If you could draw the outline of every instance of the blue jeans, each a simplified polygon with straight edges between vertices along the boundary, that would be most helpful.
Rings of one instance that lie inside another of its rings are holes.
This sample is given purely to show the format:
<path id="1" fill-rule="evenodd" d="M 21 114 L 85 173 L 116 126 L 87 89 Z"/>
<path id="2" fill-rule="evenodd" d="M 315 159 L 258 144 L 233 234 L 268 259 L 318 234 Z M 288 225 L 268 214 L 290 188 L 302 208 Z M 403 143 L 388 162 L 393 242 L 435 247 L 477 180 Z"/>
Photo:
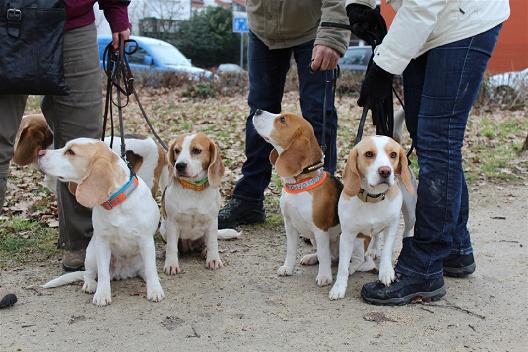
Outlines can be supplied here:
<path id="1" fill-rule="evenodd" d="M 469 112 L 477 96 L 480 84 L 489 59 L 494 48 L 501 25 L 475 36 L 432 49 L 420 57 L 412 61 L 403 73 L 405 96 L 406 116 L 416 148 L 420 168 L 414 237 L 405 238 L 395 271 L 406 275 L 432 279 L 443 275 L 443 259 L 452 253 L 462 255 L 472 253 L 470 236 L 467 226 L 469 211 L 468 191 L 462 164 L 462 148 Z M 413 122 L 417 131 L 412 131 Z"/>
<path id="2" fill-rule="evenodd" d="M 252 118 L 255 111 L 259 109 L 275 113 L 281 113 L 281 105 L 287 73 L 289 69 L 292 53 L 296 63 L 299 80 L 300 102 L 303 117 L 312 124 L 317 138 L 320 142 L 322 131 L 322 117 L 324 88 L 323 75 L 331 72 L 310 72 L 309 67 L 312 57 L 313 41 L 290 48 L 271 50 L 250 31 L 248 50 L 249 80 L 249 87 L 248 104 L 251 110 L 246 123 L 246 135 L 245 154 L 247 159 L 241 168 L 243 176 L 236 184 L 233 197 L 253 201 L 262 201 L 264 197 L 264 192 L 270 181 L 272 168 L 269 159 L 272 146 L 259 136 L 252 123 Z M 328 89 L 327 98 L 326 141 L 328 146 L 325 157 L 325 168 L 333 175 L 336 167 L 336 142 L 337 118 L 332 91 Z"/>

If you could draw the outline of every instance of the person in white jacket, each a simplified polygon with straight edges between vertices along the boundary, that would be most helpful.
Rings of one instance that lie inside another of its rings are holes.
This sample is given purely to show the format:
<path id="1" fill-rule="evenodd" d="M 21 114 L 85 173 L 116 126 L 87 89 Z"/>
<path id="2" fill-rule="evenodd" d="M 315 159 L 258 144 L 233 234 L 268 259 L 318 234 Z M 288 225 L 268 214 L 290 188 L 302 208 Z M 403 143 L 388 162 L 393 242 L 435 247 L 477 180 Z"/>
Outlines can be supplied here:
<path id="1" fill-rule="evenodd" d="M 387 0 L 398 13 L 384 39 L 379 24 L 379 11 L 375 10 L 376 0 L 349 0 L 346 4 L 352 30 L 356 35 L 370 43 L 379 44 L 374 51 L 373 63 L 367 72 L 357 104 L 373 109 L 390 94 L 393 75 L 403 74 L 406 123 L 417 152 L 420 168 L 414 237 L 405 238 L 395 270 L 395 280 L 387 287 L 378 281 L 363 285 L 362 296 L 367 303 L 398 305 L 407 304 L 418 298 L 433 300 L 441 298 L 446 292 L 442 275 L 463 277 L 473 273 L 476 267 L 467 224 L 469 211 L 468 192 L 463 170 L 461 150 L 470 109 L 475 101 L 486 66 L 494 48 L 502 23 L 510 16 L 509 0 Z"/>

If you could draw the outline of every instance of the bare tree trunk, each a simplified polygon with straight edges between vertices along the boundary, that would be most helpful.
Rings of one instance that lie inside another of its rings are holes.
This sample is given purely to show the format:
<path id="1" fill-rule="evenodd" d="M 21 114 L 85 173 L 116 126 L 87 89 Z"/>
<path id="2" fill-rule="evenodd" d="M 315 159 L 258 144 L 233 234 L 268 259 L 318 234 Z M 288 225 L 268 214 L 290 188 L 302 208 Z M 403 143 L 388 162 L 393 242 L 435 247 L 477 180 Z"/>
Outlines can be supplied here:
<path id="1" fill-rule="evenodd" d="M 521 150 L 523 151 L 527 151 L 528 149 L 528 134 L 524 142 L 523 146 Z"/>

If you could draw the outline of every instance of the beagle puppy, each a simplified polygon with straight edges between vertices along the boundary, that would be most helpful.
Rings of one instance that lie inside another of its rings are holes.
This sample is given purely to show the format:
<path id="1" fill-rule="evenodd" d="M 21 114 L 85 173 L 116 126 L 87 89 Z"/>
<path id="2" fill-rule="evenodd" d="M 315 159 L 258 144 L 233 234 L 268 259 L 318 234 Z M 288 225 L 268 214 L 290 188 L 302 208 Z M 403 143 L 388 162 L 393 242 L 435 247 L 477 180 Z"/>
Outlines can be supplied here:
<path id="1" fill-rule="evenodd" d="M 319 268 L 316 280 L 317 285 L 324 286 L 332 283 L 331 261 L 338 256 L 338 237 L 340 233 L 340 228 L 337 210 L 338 201 L 342 188 L 341 182 L 321 169 L 324 163 L 324 155 L 317 141 L 311 124 L 300 116 L 290 113 L 273 114 L 265 111 L 257 110 L 253 117 L 253 124 L 256 130 L 268 143 L 272 144 L 274 148 L 270 154 L 270 161 L 283 182 L 283 186 L 280 202 L 280 206 L 284 221 L 287 239 L 287 252 L 284 265 L 279 268 L 277 272 L 279 276 L 291 276 L 294 270 L 299 236 L 309 238 L 316 246 L 316 253 L 304 256 L 301 260 L 301 264 L 310 265 L 319 263 Z"/>
<path id="2" fill-rule="evenodd" d="M 140 176 L 151 190 L 153 196 L 156 196 L 158 189 L 164 189 L 168 183 L 169 173 L 166 162 L 165 153 L 163 149 L 150 137 L 146 138 L 138 135 L 127 135 L 125 141 L 127 149 L 126 157 L 135 173 Z M 37 114 L 33 115 L 28 115 L 23 117 L 17 135 L 15 142 L 15 149 L 13 158 L 13 162 L 20 166 L 24 166 L 32 164 L 36 165 L 39 150 L 48 149 L 52 148 L 53 140 L 53 134 L 42 114 Z M 56 178 L 46 175 L 44 181 L 46 186 L 51 192 L 56 193 Z M 120 149 L 121 141 L 119 137 L 114 137 L 112 148 L 116 153 L 120 154 Z M 104 140 L 107 145 L 110 145 L 111 137 L 108 137 Z"/>
<path id="3" fill-rule="evenodd" d="M 218 246 L 218 239 L 232 239 L 240 237 L 240 233 L 232 229 L 218 230 L 218 214 L 221 204 L 221 199 L 219 188 L 224 171 L 224 166 L 217 144 L 203 133 L 192 133 L 179 135 L 170 144 L 167 155 L 167 159 L 171 169 L 171 178 L 162 198 L 162 217 L 160 229 L 160 233 L 167 244 L 164 272 L 169 275 L 174 275 L 181 272 L 179 263 L 178 252 L 184 252 L 205 247 L 206 267 L 214 270 L 219 268 L 223 265 L 219 255 Z"/>
<path id="4" fill-rule="evenodd" d="M 80 205 L 93 209 L 92 218 L 94 232 L 86 251 L 85 267 L 86 271 L 68 273 L 47 283 L 42 287 L 49 288 L 83 280 L 84 284 L 82 290 L 88 293 L 94 293 L 93 303 L 99 306 L 110 304 L 112 299 L 110 281 L 139 276 L 146 280 L 147 300 L 158 302 L 164 298 L 164 293 L 160 283 L 156 268 L 156 258 L 154 237 L 159 221 L 159 210 L 150 190 L 142 179 L 132 174 L 124 161 L 103 142 L 95 139 L 79 138 L 68 142 L 63 148 L 55 150 L 42 150 L 39 154 L 38 164 L 45 173 L 61 181 L 77 184 L 71 189 Z"/>
<path id="5" fill-rule="evenodd" d="M 338 274 L 334 285 L 329 294 L 331 300 L 343 298 L 346 292 L 348 277 L 351 271 L 355 270 L 350 261 L 353 254 L 356 238 L 360 233 L 372 237 L 372 241 L 367 252 L 374 251 L 375 254 L 367 253 L 365 258 L 373 263 L 373 258 L 379 249 L 379 236 L 384 235 L 384 245 L 381 255 L 379 271 L 379 280 L 388 286 L 395 278 L 395 274 L 392 264 L 392 255 L 400 221 L 400 212 L 404 203 L 405 236 L 409 235 L 415 221 L 414 213 L 416 198 L 414 191 L 416 187 L 416 181 L 409 168 L 405 151 L 397 142 L 387 136 L 376 136 L 365 138 L 352 149 L 348 158 L 343 177 L 344 189 L 339 200 L 338 211 L 342 229 L 340 241 Z"/>

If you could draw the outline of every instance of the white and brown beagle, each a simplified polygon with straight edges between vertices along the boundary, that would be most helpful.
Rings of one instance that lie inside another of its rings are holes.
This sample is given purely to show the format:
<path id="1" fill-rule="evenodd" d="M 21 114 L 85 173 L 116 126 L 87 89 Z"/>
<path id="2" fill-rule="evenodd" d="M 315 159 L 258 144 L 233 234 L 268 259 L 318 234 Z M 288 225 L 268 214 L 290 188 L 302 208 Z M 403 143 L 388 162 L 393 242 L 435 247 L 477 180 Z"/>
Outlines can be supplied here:
<path id="1" fill-rule="evenodd" d="M 414 226 L 415 218 L 414 212 L 416 204 L 416 197 L 414 191 L 416 187 L 416 180 L 409 169 L 406 154 L 402 147 L 394 140 L 385 136 L 375 136 L 365 138 L 351 150 L 344 172 L 343 180 L 344 189 L 340 197 L 338 209 L 342 232 L 340 240 L 339 261 L 338 272 L 335 283 L 329 294 L 329 299 L 336 299 L 343 298 L 347 289 L 348 276 L 358 267 L 350 264 L 353 253 L 357 251 L 355 240 L 360 233 L 367 235 L 373 238 L 365 257 L 371 264 L 379 249 L 379 236 L 384 235 L 384 245 L 381 255 L 379 271 L 379 280 L 388 286 L 395 279 L 395 274 L 392 264 L 392 255 L 400 221 L 400 212 L 403 208 L 405 224 L 404 236 L 408 236 Z"/>
<path id="2" fill-rule="evenodd" d="M 94 232 L 86 251 L 85 267 L 86 271 L 68 273 L 47 283 L 42 287 L 49 288 L 84 280 L 83 291 L 89 293 L 95 292 L 93 303 L 100 306 L 110 304 L 112 299 L 110 281 L 139 276 L 145 280 L 147 288 L 147 300 L 158 302 L 164 298 L 164 293 L 160 283 L 156 268 L 156 258 L 154 237 L 159 221 L 159 209 L 148 187 L 142 179 L 132 174 L 123 160 L 104 143 L 96 139 L 80 138 L 68 142 L 62 149 L 41 151 L 38 161 L 40 168 L 47 174 L 61 181 L 77 185 L 71 189 L 80 204 L 93 209 L 92 218 Z"/>
<path id="3" fill-rule="evenodd" d="M 169 178 L 169 172 L 166 162 L 165 153 L 161 147 L 150 137 L 146 138 L 138 135 L 130 135 L 125 137 L 125 142 L 127 149 L 126 153 L 127 159 L 135 173 L 140 176 L 151 190 L 154 197 L 159 189 L 163 190 L 166 186 Z M 15 142 L 15 149 L 13 158 L 13 162 L 20 166 L 24 166 L 32 164 L 36 166 L 38 151 L 52 148 L 53 140 L 53 134 L 42 114 L 26 115 L 22 119 Z M 56 193 L 56 178 L 45 175 L 45 185 L 51 191 Z M 120 149 L 121 141 L 119 137 L 114 137 L 112 148 L 116 153 L 120 153 Z M 104 142 L 109 146 L 111 138 L 107 137 Z"/>
<path id="4" fill-rule="evenodd" d="M 287 276 L 292 275 L 295 266 L 298 241 L 299 235 L 315 241 L 316 253 L 304 256 L 301 260 L 301 264 L 313 265 L 319 262 L 319 269 L 316 282 L 320 287 L 332 283 L 331 261 L 338 256 L 338 237 L 340 233 L 340 228 L 337 210 L 337 206 L 342 187 L 339 181 L 322 170 L 324 155 L 317 141 L 311 124 L 300 116 L 290 113 L 273 114 L 265 111 L 257 110 L 253 118 L 253 124 L 257 132 L 274 147 L 270 155 L 270 160 L 283 182 L 283 187 L 280 203 L 281 210 L 284 220 L 287 239 L 287 252 L 284 264 L 278 270 L 278 276 Z"/>
<path id="5" fill-rule="evenodd" d="M 231 239 L 240 237 L 240 233 L 231 229 L 218 230 L 218 214 L 221 204 L 221 199 L 219 188 L 224 172 L 224 166 L 217 144 L 203 133 L 192 133 L 178 136 L 170 144 L 167 159 L 172 171 L 172 176 L 162 198 L 162 218 L 160 233 L 167 243 L 164 270 L 166 274 L 173 275 L 181 272 L 179 263 L 178 252 L 185 252 L 197 249 L 205 249 L 206 267 L 214 270 L 223 266 L 218 249 L 218 239 Z"/>

